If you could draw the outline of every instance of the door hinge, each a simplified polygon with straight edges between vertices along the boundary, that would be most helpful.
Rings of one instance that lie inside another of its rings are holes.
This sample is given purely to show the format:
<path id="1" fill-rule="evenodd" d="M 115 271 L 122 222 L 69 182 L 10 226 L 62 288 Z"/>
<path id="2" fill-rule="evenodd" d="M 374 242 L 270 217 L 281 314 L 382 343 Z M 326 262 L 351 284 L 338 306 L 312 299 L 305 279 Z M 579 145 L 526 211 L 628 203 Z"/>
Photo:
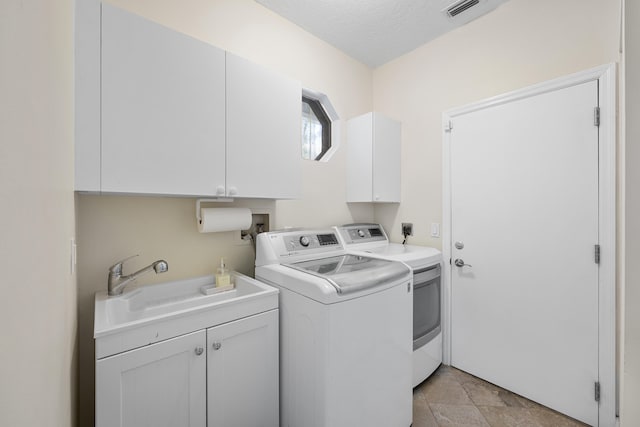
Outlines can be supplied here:
<path id="1" fill-rule="evenodd" d="M 599 382 L 595 382 L 594 387 L 595 402 L 600 402 L 601 393 L 600 388 L 600 384 Z"/>
<path id="2" fill-rule="evenodd" d="M 594 126 L 599 127 L 600 125 L 600 108 L 598 107 L 594 107 Z"/>
<path id="3" fill-rule="evenodd" d="M 594 260 L 596 264 L 598 264 L 600 263 L 601 251 L 599 243 L 594 246 Z"/>
<path id="4" fill-rule="evenodd" d="M 445 129 L 444 127 L 445 132 L 451 132 L 452 128 L 453 130 L 453 125 L 451 120 L 449 120 L 445 125 Z"/>

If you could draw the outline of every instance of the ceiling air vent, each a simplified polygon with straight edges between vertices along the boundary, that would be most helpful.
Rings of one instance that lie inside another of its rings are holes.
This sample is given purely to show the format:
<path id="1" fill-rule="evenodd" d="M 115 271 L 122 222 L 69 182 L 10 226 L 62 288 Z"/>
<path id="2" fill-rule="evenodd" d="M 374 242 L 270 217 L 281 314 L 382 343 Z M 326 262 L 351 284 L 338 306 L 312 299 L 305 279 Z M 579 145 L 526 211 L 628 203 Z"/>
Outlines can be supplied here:
<path id="1" fill-rule="evenodd" d="M 446 9 L 446 12 L 450 18 L 453 18 L 469 9 L 474 6 L 478 5 L 480 2 L 480 0 L 463 0 L 455 3 L 450 6 Z"/>

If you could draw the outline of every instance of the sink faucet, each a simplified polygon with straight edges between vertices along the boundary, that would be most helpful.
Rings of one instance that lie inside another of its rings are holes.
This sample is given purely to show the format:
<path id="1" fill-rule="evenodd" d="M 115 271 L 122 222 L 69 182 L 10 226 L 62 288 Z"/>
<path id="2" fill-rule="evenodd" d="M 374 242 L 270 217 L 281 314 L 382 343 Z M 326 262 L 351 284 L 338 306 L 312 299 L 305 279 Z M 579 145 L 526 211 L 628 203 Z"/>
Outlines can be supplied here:
<path id="1" fill-rule="evenodd" d="M 156 273 L 156 274 L 168 271 L 168 263 L 163 260 L 159 260 L 143 268 L 132 274 L 123 276 L 122 273 L 124 262 L 139 255 L 135 255 L 118 262 L 109 268 L 108 285 L 108 296 L 121 295 L 126 285 L 133 281 L 139 276 L 153 269 Z"/>

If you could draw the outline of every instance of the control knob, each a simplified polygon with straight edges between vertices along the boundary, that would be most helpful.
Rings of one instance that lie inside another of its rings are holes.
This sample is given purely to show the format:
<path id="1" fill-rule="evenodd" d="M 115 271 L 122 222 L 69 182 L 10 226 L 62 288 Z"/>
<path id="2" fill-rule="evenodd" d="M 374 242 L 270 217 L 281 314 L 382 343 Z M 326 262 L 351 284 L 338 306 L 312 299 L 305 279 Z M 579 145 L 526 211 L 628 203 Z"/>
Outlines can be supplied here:
<path id="1" fill-rule="evenodd" d="M 300 244 L 304 247 L 305 247 L 309 246 L 310 242 L 309 238 L 306 236 L 301 236 L 299 240 Z"/>
<path id="2" fill-rule="evenodd" d="M 365 232 L 363 230 L 359 229 L 357 231 L 358 236 L 362 238 L 366 237 L 365 236 Z"/>

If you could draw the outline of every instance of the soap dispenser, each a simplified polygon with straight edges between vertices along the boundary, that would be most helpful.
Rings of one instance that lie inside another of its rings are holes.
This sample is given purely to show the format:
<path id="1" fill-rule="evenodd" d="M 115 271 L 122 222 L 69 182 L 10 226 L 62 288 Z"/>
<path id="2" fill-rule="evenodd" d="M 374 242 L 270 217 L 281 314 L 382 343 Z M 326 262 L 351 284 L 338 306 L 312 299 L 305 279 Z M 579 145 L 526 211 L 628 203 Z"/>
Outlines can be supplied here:
<path id="1" fill-rule="evenodd" d="M 231 283 L 229 271 L 225 265 L 224 258 L 221 258 L 220 262 L 220 266 L 217 270 L 215 277 L 215 281 L 216 287 L 229 286 Z"/>

